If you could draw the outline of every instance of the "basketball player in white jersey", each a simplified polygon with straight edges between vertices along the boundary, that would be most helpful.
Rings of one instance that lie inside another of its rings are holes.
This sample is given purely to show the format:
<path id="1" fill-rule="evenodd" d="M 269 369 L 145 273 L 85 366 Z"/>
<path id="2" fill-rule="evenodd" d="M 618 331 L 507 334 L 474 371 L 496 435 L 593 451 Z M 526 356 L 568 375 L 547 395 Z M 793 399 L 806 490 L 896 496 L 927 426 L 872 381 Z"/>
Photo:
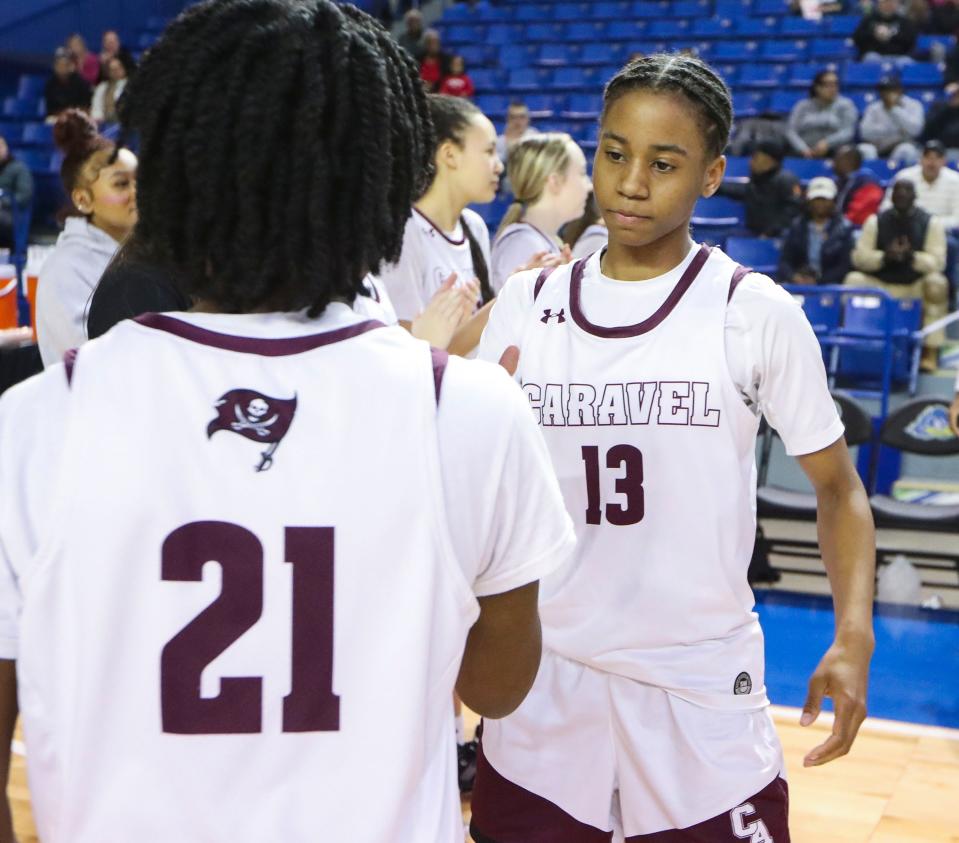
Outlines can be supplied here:
<path id="1" fill-rule="evenodd" d="M 492 359 L 510 344 L 520 347 L 519 377 L 546 440 L 580 542 L 572 562 L 543 582 L 544 657 L 533 689 L 514 715 L 486 724 L 473 799 L 473 835 L 477 843 L 590 843 L 624 838 L 632 843 L 788 843 L 787 792 L 781 747 L 767 710 L 762 637 L 746 576 L 755 534 L 755 439 L 761 413 L 773 424 L 815 487 L 819 505 L 819 536 L 836 608 L 836 639 L 813 674 L 801 723 L 814 721 L 826 695 L 837 709 L 833 734 L 805 757 L 806 765 L 824 764 L 847 752 L 863 719 L 873 638 L 871 624 L 875 545 L 868 499 L 846 451 L 841 423 L 828 392 L 819 346 L 800 308 L 769 279 L 738 266 L 721 251 L 693 243 L 688 225 L 696 200 L 714 193 L 722 180 L 732 108 L 726 85 L 699 59 L 656 54 L 630 63 L 608 84 L 594 170 L 594 195 L 609 228 L 609 248 L 566 267 L 514 276 L 498 297 L 479 354 Z"/>
<path id="2" fill-rule="evenodd" d="M 462 98 L 430 94 L 429 103 L 436 143 L 431 170 L 432 178 L 424 194 L 418 198 L 406 226 L 401 254 L 397 261 L 383 266 L 380 277 L 389 294 L 401 325 L 409 328 L 439 288 L 450 279 L 461 285 L 475 280 L 479 288 L 478 311 L 449 346 L 451 353 L 464 354 L 474 350 L 485 325 L 493 293 L 490 283 L 490 241 L 486 223 L 467 205 L 488 203 L 495 198 L 503 166 L 496 152 L 496 133 L 492 123 L 474 104 Z"/>
<path id="3" fill-rule="evenodd" d="M 193 843 L 463 841 L 450 700 L 455 684 L 466 703 L 493 718 L 513 710 L 531 685 L 541 655 L 536 581 L 556 567 L 574 536 L 545 449 L 519 390 L 499 367 L 447 357 L 409 334 L 360 317 L 350 307 L 367 271 L 398 254 L 414 190 L 429 156 L 427 111 L 415 64 L 370 17 L 325 0 L 218 0 L 193 6 L 174 22 L 145 59 L 123 102 L 123 125 L 141 136 L 140 232 L 153 257 L 197 305 L 194 311 L 126 320 L 46 372 L 6 393 L 0 404 L 0 768 L 6 771 L 19 690 L 34 814 L 43 843 Z M 389 755 L 378 751 L 385 716 L 392 727 Z M 0 842 L 13 840 L 8 811 L 0 817 Z"/>
<path id="4" fill-rule="evenodd" d="M 492 247 L 492 284 L 495 292 L 500 291 L 510 275 L 527 266 L 555 266 L 570 261 L 571 253 L 556 234 L 565 224 L 582 216 L 591 189 L 586 160 L 582 151 L 569 135 L 560 133 L 546 133 L 529 138 L 515 145 L 510 152 L 508 170 L 515 198 L 502 221 Z"/>

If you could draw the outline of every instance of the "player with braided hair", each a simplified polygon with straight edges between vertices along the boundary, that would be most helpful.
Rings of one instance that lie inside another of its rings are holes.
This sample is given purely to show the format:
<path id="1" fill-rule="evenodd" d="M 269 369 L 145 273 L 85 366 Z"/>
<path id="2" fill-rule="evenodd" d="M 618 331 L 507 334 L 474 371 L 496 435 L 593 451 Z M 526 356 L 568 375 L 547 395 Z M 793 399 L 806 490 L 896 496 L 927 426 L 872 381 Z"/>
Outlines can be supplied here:
<path id="1" fill-rule="evenodd" d="M 530 687 L 540 660 L 537 579 L 557 568 L 574 537 L 544 445 L 519 390 L 500 366 L 451 358 L 401 329 L 365 318 L 350 307 L 369 273 L 399 254 L 406 222 L 432 154 L 430 115 L 415 65 L 370 17 L 327 0 L 208 0 L 181 14 L 150 51 L 124 97 L 123 128 L 141 133 L 140 215 L 135 242 L 195 308 L 122 322 L 0 398 L 0 779 L 5 783 L 19 688 L 35 820 L 44 843 L 329 841 L 463 843 L 463 826 L 456 776 L 452 693 L 489 718 L 513 711 Z M 378 751 L 384 688 L 396 728 L 387 757 Z M 0 843 L 13 841 L 8 805 L 0 800 Z"/>
<path id="2" fill-rule="evenodd" d="M 510 278 L 496 300 L 478 355 L 493 358 L 506 346 L 520 346 L 518 377 L 545 436 L 579 540 L 573 561 L 542 584 L 544 655 L 533 689 L 515 714 L 484 726 L 473 797 L 472 835 L 477 843 L 597 843 L 615 839 L 638 843 L 788 843 L 787 792 L 781 747 L 767 709 L 762 635 L 746 576 L 755 534 L 755 442 L 763 413 L 816 487 L 823 558 L 833 584 L 837 636 L 812 678 L 802 724 L 814 721 L 825 695 L 833 698 L 836 714 L 833 736 L 807 754 L 806 765 L 824 764 L 848 751 L 863 719 L 872 640 L 871 617 L 875 545 L 868 501 L 842 439 L 843 428 L 828 390 L 819 345 L 799 306 L 770 279 L 737 265 L 719 249 L 694 243 L 689 222 L 697 200 L 715 193 L 723 177 L 732 113 L 730 92 L 712 69 L 697 58 L 658 54 L 630 62 L 607 85 L 593 176 L 594 197 L 608 228 L 608 247 L 567 267 L 521 273 Z"/>

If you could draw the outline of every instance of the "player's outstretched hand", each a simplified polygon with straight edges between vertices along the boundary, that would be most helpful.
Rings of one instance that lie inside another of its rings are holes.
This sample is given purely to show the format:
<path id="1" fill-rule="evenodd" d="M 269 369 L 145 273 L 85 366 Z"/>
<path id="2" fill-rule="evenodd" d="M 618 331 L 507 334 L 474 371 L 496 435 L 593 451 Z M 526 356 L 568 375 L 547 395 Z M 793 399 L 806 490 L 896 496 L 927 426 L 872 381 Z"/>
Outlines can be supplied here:
<path id="1" fill-rule="evenodd" d="M 824 696 L 832 699 L 835 714 L 832 733 L 824 742 L 809 752 L 804 759 L 804 767 L 818 766 L 834 760 L 848 753 L 866 716 L 866 701 L 869 665 L 873 647 L 872 635 L 865 635 L 849 640 L 836 640 L 821 660 L 810 681 L 808 693 L 800 722 L 801 726 L 809 726 L 818 718 Z"/>
<path id="2" fill-rule="evenodd" d="M 456 273 L 452 273 L 436 292 L 424 311 L 413 322 L 410 329 L 413 336 L 427 341 L 434 347 L 443 349 L 447 348 L 455 332 L 469 315 L 475 300 L 475 289 L 470 283 L 459 289 L 455 288 L 457 277 Z M 468 308 L 464 301 L 469 302 Z"/>
<path id="3" fill-rule="evenodd" d="M 559 254 L 544 251 L 536 253 L 527 263 L 514 269 L 514 273 L 537 268 L 546 268 L 559 266 L 568 263 L 572 261 L 572 252 L 569 245 L 565 244 Z"/>
<path id="4" fill-rule="evenodd" d="M 520 352 L 518 347 L 510 345 L 506 348 L 500 358 L 499 363 L 511 376 L 515 375 L 518 365 Z"/>
<path id="5" fill-rule="evenodd" d="M 957 393 L 951 405 L 949 412 L 950 425 L 954 433 L 959 437 L 959 393 Z"/>

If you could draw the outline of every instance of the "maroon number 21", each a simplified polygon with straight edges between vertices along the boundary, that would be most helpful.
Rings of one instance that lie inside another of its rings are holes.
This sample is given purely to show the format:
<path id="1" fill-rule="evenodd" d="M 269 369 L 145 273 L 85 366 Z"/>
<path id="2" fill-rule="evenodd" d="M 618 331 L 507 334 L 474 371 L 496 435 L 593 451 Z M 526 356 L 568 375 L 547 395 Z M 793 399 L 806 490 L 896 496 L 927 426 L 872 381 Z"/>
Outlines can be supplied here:
<path id="1" fill-rule="evenodd" d="M 205 521 L 184 525 L 169 535 L 162 546 L 162 580 L 199 583 L 205 562 L 215 559 L 222 569 L 221 595 L 163 647 L 160 666 L 162 731 L 179 734 L 214 734 L 259 733 L 262 729 L 262 679 L 258 677 L 222 677 L 219 695 L 210 699 L 199 696 L 202 670 L 258 622 L 263 610 L 263 547 L 256 535 L 244 528 L 227 522 Z M 285 529 L 285 559 L 293 568 L 292 639 L 292 687 L 283 704 L 283 732 L 339 731 L 339 698 L 332 691 L 334 535 L 333 527 Z"/>
<path id="2" fill-rule="evenodd" d="M 631 445 L 621 444 L 610 448 L 606 455 L 606 467 L 610 469 L 625 469 L 624 475 L 616 480 L 615 491 L 626 496 L 626 506 L 615 503 L 607 503 L 604 510 L 601 504 L 599 450 L 597 446 L 582 446 L 582 458 L 585 464 L 587 495 L 586 524 L 601 525 L 604 512 L 607 522 L 615 526 L 625 526 L 639 523 L 643 519 L 645 512 L 643 456 L 640 450 Z"/>

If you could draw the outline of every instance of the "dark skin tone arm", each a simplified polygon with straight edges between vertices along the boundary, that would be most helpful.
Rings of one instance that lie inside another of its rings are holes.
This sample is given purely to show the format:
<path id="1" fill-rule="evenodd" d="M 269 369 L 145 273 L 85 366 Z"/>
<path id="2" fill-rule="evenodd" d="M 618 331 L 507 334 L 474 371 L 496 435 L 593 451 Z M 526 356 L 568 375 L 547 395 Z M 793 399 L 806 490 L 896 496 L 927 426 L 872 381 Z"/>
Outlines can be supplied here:
<path id="1" fill-rule="evenodd" d="M 959 392 L 958 390 L 952 402 L 949 412 L 950 424 L 953 431 L 959 437 Z"/>
<path id="2" fill-rule="evenodd" d="M 0 660 L 0 781 L 3 785 L 4 798 L 0 802 L 0 843 L 17 843 L 13 832 L 12 817 L 8 798 L 6 794 L 9 773 L 11 753 L 11 744 L 18 712 L 16 666 L 13 660 Z"/>
<path id="3" fill-rule="evenodd" d="M 847 754 L 865 717 L 869 667 L 874 647 L 872 620 L 875 573 L 875 532 L 867 495 L 851 460 L 844 440 L 840 439 L 826 449 L 798 458 L 799 464 L 814 486 L 817 499 L 817 523 L 819 543 L 832 590 L 835 614 L 835 639 L 811 677 L 801 720 L 803 726 L 811 725 L 819 715 L 824 697 L 832 698 L 835 718 L 831 735 L 806 755 L 803 766 L 819 766 Z"/>

